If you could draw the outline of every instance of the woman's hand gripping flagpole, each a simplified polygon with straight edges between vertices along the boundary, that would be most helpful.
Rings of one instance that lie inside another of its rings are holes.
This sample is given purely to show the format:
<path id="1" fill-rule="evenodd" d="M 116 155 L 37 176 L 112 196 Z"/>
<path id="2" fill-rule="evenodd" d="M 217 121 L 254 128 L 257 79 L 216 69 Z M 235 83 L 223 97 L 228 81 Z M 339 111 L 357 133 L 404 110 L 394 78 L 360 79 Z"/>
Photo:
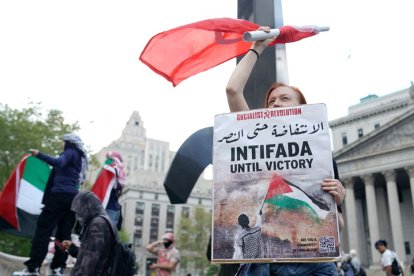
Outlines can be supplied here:
<path id="1" fill-rule="evenodd" d="M 296 38 L 297 34 L 304 33 L 312 33 L 316 34 L 320 32 L 326 31 L 330 30 L 328 26 L 320 27 L 312 25 L 306 25 L 304 26 L 285 26 L 278 29 L 271 29 L 267 32 L 260 30 L 245 32 L 243 35 L 243 39 L 248 42 L 252 41 L 256 41 L 268 39 L 278 37 L 281 35 L 285 36 L 290 35 L 288 40 L 283 43 L 296 41 L 305 37 Z"/>

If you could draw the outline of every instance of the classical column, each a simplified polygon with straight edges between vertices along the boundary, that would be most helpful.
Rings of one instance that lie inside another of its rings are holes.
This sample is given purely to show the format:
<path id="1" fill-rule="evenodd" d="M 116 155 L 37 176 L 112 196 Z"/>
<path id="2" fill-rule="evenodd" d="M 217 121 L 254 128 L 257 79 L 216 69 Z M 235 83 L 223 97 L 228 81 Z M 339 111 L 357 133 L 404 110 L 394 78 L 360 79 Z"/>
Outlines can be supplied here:
<path id="1" fill-rule="evenodd" d="M 348 234 L 349 240 L 349 249 L 356 249 L 360 253 L 359 247 L 358 234 L 357 217 L 355 204 L 354 187 L 354 183 L 352 178 L 345 178 L 347 179 L 342 179 L 346 190 L 345 204 L 346 210 L 346 216 L 345 225 L 347 225 Z"/>
<path id="2" fill-rule="evenodd" d="M 378 214 L 377 210 L 376 197 L 374 183 L 374 178 L 373 174 L 363 175 L 362 178 L 364 182 L 366 200 L 369 231 L 370 243 L 370 247 L 372 259 L 372 265 L 377 266 L 380 261 L 380 256 L 374 246 L 375 241 L 379 240 L 381 238 L 379 232 Z"/>
<path id="3" fill-rule="evenodd" d="M 410 186 L 412 199 L 413 207 L 414 209 L 414 167 L 408 167 L 404 169 L 407 171 L 407 172 L 409 176 L 410 182 Z"/>
<path id="4" fill-rule="evenodd" d="M 404 261 L 406 260 L 406 256 L 405 251 L 403 234 L 401 217 L 400 208 L 397 190 L 396 176 L 394 171 L 385 171 L 384 174 L 387 183 L 386 183 L 388 195 L 388 199 L 390 219 L 394 248 L 398 255 L 401 260 Z"/>

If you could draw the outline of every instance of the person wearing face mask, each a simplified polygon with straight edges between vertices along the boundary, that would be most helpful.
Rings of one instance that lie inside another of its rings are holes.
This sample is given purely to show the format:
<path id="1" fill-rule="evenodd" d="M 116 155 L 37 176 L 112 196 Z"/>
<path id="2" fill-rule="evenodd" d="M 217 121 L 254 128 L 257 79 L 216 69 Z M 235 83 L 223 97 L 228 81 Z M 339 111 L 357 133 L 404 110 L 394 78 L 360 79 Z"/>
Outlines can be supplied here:
<path id="1" fill-rule="evenodd" d="M 150 244 L 146 247 L 147 251 L 157 256 L 157 263 L 149 265 L 151 270 L 156 270 L 156 276 L 167 276 L 174 275 L 175 269 L 180 260 L 180 255 L 179 251 L 175 248 L 174 243 L 175 239 L 174 238 L 174 233 L 168 232 L 163 235 L 162 239 L 154 242 Z"/>

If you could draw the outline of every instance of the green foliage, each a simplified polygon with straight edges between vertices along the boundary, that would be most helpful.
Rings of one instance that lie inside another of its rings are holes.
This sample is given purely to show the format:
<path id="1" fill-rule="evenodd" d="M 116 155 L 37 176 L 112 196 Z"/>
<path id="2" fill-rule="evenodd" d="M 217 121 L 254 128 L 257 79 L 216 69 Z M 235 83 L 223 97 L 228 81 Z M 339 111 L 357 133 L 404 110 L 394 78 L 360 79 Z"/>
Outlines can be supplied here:
<path id="1" fill-rule="evenodd" d="M 120 240 L 120 241 L 125 243 L 130 242 L 128 234 L 124 229 L 120 229 L 122 230 L 118 231 L 119 236 Z"/>
<path id="2" fill-rule="evenodd" d="M 206 271 L 206 276 L 209 276 L 218 275 L 220 268 L 220 266 L 218 265 L 212 264 L 210 265 L 209 265 Z"/>
<path id="3" fill-rule="evenodd" d="M 0 251 L 9 254 L 17 256 L 25 256 L 25 257 L 29 256 L 31 244 L 31 239 L 29 238 L 12 235 L 4 232 L 0 232 Z"/>
<path id="4" fill-rule="evenodd" d="M 24 154 L 28 153 L 28 149 L 37 149 L 50 155 L 58 155 L 63 149 L 62 135 L 79 129 L 78 124 L 65 124 L 61 111 L 55 110 L 50 110 L 44 115 L 39 104 L 32 104 L 21 110 L 9 108 L 9 106 L 0 104 L 0 188 L 2 188 L 14 168 Z"/>
<path id="5" fill-rule="evenodd" d="M 211 231 L 211 212 L 200 207 L 196 207 L 189 218 L 183 217 L 181 218 L 180 223 L 176 232 L 177 240 L 177 247 L 180 251 L 181 259 L 180 263 L 181 269 L 188 269 L 194 266 L 197 271 L 201 271 L 202 275 L 206 269 L 210 264 L 206 256 L 207 246 Z"/>

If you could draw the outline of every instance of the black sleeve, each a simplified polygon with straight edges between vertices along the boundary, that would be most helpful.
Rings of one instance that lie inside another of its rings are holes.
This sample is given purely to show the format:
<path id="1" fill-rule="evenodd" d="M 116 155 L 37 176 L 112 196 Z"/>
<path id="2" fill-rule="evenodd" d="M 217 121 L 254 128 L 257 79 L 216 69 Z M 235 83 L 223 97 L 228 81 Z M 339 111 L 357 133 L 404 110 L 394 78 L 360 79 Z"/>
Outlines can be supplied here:
<path id="1" fill-rule="evenodd" d="M 69 248 L 68 251 L 68 252 L 71 256 L 76 258 L 77 257 L 79 248 L 72 243 Z"/>
<path id="2" fill-rule="evenodd" d="M 333 160 L 333 166 L 334 174 L 334 178 L 339 180 L 339 174 L 336 162 L 337 161 Z"/>

